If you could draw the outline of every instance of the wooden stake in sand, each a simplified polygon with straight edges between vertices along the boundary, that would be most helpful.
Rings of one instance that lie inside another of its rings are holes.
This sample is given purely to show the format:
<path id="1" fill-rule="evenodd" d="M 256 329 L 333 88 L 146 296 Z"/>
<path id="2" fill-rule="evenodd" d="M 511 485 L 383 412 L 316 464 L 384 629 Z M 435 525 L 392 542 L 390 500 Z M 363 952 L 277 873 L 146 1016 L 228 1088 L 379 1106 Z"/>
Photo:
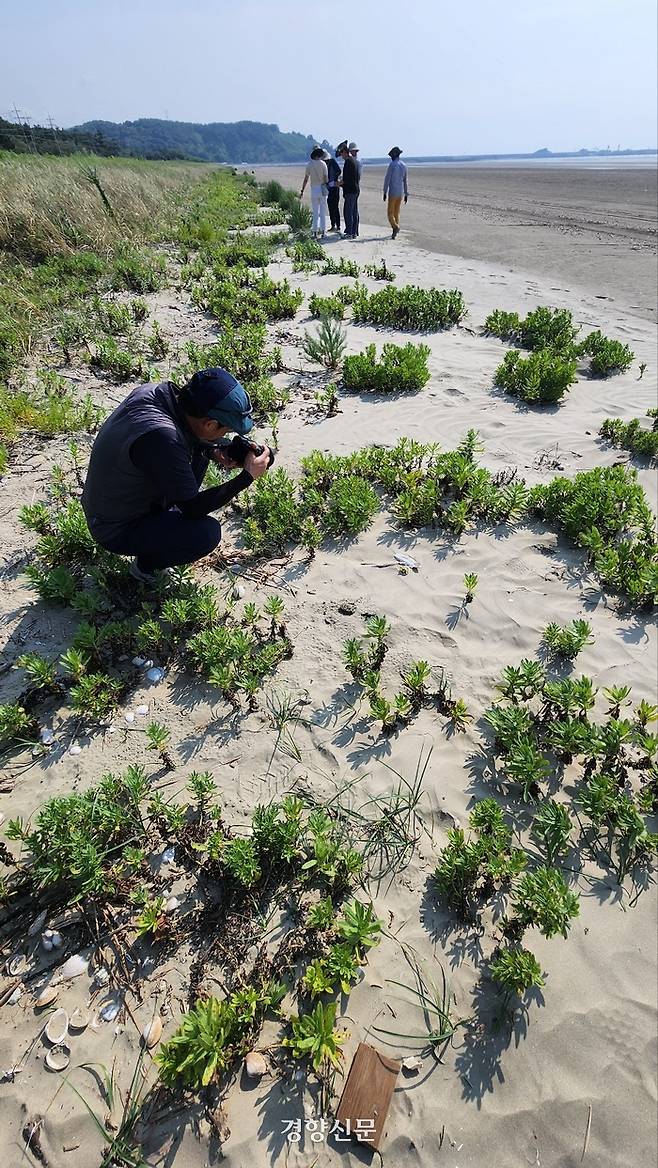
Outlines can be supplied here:
<path id="1" fill-rule="evenodd" d="M 588 1115 L 583 1148 L 581 1158 L 581 1163 L 582 1163 L 587 1152 L 591 1128 L 592 1112 L 592 1105 L 588 1104 Z"/>
<path id="2" fill-rule="evenodd" d="M 377 1150 L 384 1133 L 384 1127 L 392 1095 L 400 1069 L 400 1063 L 386 1056 L 368 1044 L 360 1043 L 353 1059 L 341 1098 L 336 1117 L 339 1124 L 357 1140 Z"/>

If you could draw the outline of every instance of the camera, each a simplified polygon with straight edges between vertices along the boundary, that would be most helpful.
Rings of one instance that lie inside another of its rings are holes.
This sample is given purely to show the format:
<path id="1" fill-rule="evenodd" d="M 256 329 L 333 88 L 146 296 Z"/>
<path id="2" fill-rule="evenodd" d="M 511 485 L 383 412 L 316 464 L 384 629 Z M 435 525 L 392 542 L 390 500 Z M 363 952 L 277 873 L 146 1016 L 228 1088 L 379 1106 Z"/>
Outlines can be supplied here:
<path id="1" fill-rule="evenodd" d="M 239 435 L 234 435 L 231 441 L 217 443 L 214 448 L 221 451 L 233 462 L 243 467 L 248 454 L 252 453 L 257 456 L 264 452 L 265 447 L 249 440 Z M 270 448 L 268 467 L 272 466 L 275 456 L 275 452 Z"/>

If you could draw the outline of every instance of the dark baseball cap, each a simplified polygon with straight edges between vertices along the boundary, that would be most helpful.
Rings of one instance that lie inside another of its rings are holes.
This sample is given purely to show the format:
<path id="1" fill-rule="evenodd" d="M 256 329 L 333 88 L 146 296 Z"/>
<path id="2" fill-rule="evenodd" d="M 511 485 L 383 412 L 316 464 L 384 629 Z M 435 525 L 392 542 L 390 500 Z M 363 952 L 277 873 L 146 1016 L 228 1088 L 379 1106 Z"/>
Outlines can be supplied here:
<path id="1" fill-rule="evenodd" d="M 251 417 L 252 405 L 248 393 L 232 374 L 223 368 L 217 367 L 197 371 L 181 390 L 180 399 L 184 410 L 193 417 L 209 417 L 238 434 L 247 434 L 253 427 L 253 421 Z"/>

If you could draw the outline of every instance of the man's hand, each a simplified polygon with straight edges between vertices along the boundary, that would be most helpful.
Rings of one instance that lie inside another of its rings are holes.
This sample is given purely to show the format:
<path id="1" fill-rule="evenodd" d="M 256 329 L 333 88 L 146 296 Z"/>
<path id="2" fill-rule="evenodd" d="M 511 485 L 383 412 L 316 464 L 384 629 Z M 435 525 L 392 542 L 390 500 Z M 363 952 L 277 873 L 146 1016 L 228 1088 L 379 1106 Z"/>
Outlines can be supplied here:
<path id="1" fill-rule="evenodd" d="M 406 205 L 408 200 L 408 196 L 406 194 L 404 197 L 404 204 Z"/>
<path id="2" fill-rule="evenodd" d="M 212 451 L 212 460 L 224 469 L 228 470 L 237 468 L 240 464 L 231 459 L 225 451 L 219 448 Z"/>
<path id="3" fill-rule="evenodd" d="M 269 466 L 270 450 L 266 445 L 262 454 L 258 455 L 251 452 L 245 457 L 244 468 L 251 476 L 254 480 L 260 478 L 268 470 Z"/>
<path id="4" fill-rule="evenodd" d="M 387 196 L 386 196 L 385 192 L 383 196 L 383 201 L 386 201 Z"/>

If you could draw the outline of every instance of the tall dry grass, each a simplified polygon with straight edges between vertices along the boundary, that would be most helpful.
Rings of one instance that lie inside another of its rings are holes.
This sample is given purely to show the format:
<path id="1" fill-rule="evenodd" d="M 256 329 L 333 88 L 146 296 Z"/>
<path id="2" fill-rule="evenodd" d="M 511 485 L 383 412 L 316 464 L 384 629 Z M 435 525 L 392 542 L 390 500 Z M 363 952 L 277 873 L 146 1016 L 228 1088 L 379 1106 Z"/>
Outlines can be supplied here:
<path id="1" fill-rule="evenodd" d="M 129 235 L 153 235 L 166 221 L 179 196 L 210 173 L 210 167 L 202 164 L 159 162 L 89 156 L 53 157 L 0 153 L 0 249 L 23 261 L 36 262 L 57 254 L 64 254 L 85 246 L 100 250 Z"/>

